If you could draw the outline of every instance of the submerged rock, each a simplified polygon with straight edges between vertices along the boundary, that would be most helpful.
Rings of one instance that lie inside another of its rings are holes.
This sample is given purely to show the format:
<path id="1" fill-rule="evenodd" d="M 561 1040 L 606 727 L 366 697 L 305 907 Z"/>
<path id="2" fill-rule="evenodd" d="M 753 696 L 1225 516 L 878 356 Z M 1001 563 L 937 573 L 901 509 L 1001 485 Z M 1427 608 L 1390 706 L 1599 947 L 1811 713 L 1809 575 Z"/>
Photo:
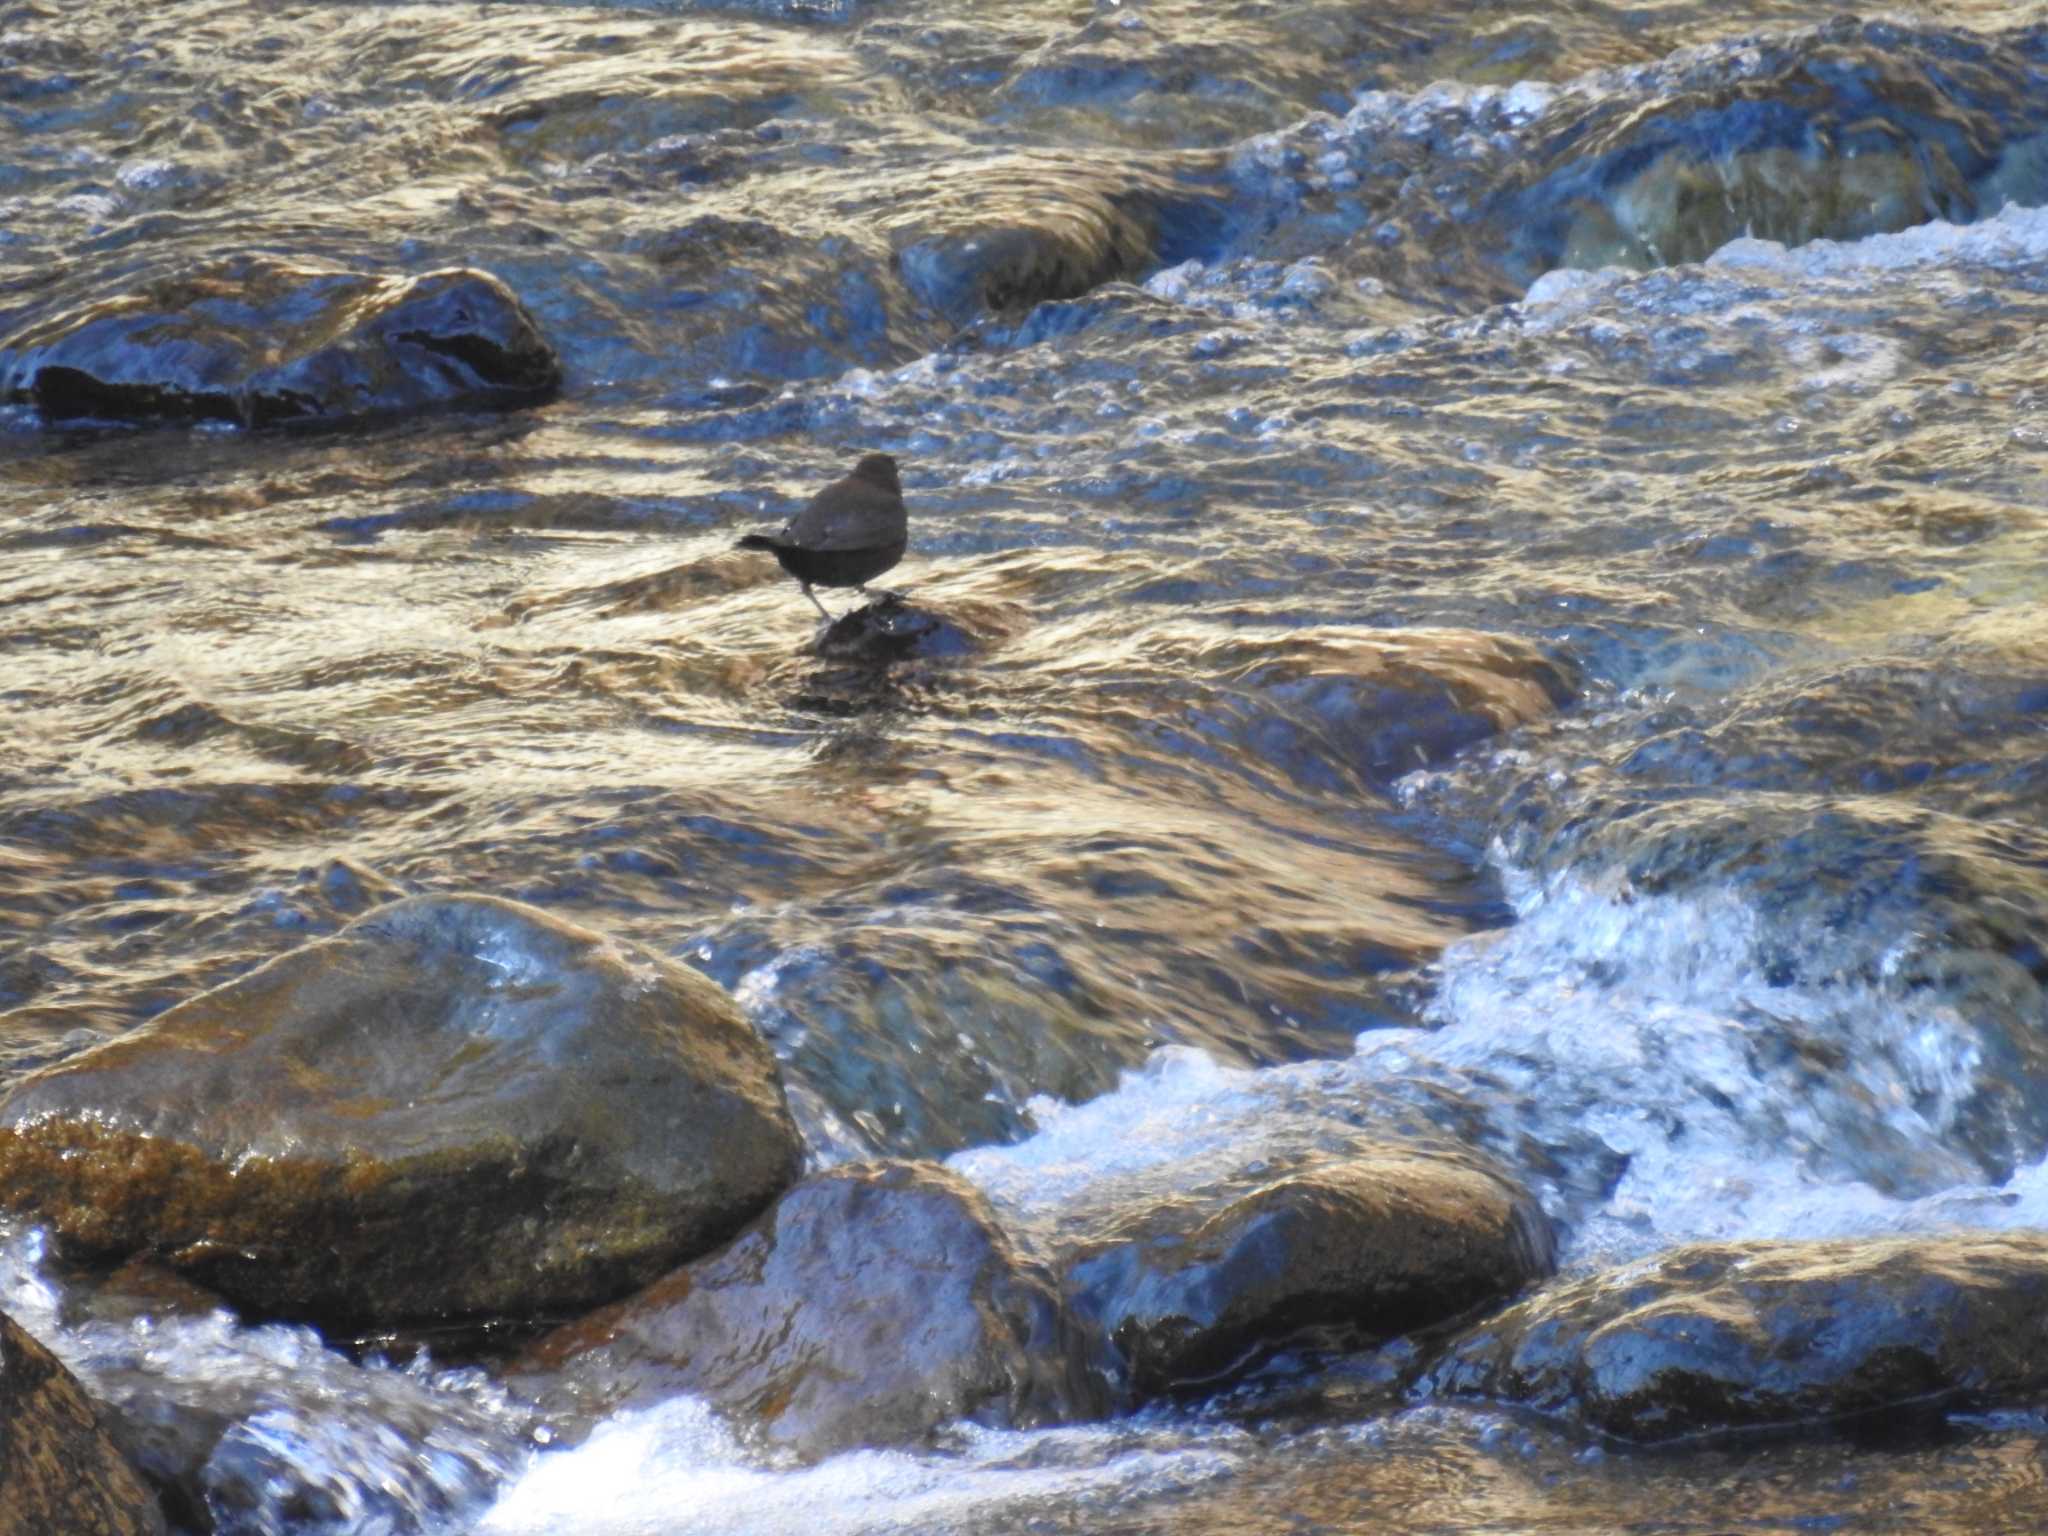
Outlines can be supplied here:
<path id="1" fill-rule="evenodd" d="M 1476 1306 L 1504 1300 L 1553 1270 L 1555 1245 L 1549 1222 L 1532 1197 L 1505 1175 L 1473 1158 L 1391 1148 L 1384 1152 L 1310 1167 L 1240 1195 L 1204 1219 L 1199 1203 L 1170 1200 L 1130 1220 L 1113 1239 L 1086 1247 L 1067 1264 L 1063 1284 L 1075 1311 L 1102 1328 L 1128 1368 L 1132 1388 L 1141 1396 L 1210 1381 L 1278 1347 L 1313 1336 L 1336 1345 L 1378 1341 L 1452 1319 Z"/>
<path id="2" fill-rule="evenodd" d="M 797 398 L 757 392 L 761 380 L 840 376 L 850 368 L 893 369 L 928 354 L 994 315 L 1018 318 L 1043 301 L 1068 299 L 1211 248 L 1228 216 L 1216 155 L 988 153 L 965 149 L 870 174 L 859 219 L 820 218 L 807 190 L 772 204 L 774 220 L 683 208 L 687 215 L 634 225 L 626 248 L 665 283 L 659 335 L 648 329 L 635 350 L 661 348 L 671 405 L 690 413 L 758 402 L 762 416 L 794 424 L 808 409 Z M 846 145 L 790 141 L 744 151 L 760 176 L 798 175 L 807 189 L 818 157 L 853 157 Z M 606 354 L 604 370 L 635 366 Z M 673 189 L 665 181 L 656 194 L 665 205 Z"/>
<path id="3" fill-rule="evenodd" d="M 956 1175 L 930 1164 L 878 1163 L 840 1166 L 801 1182 L 724 1251 L 677 1270 L 636 1296 L 550 1334 L 528 1353 L 527 1368 L 563 1373 L 556 1390 L 584 1414 L 686 1392 L 704 1397 L 778 1446 L 814 1456 L 850 1446 L 909 1443 L 950 1420 L 1028 1427 L 1099 1410 L 1100 1397 L 1075 1362 L 1051 1281 L 1017 1256 L 978 1192 Z"/>
<path id="4" fill-rule="evenodd" d="M 1113 131 L 1130 143 L 1223 145 L 1259 131 L 1281 128 L 1318 107 L 1336 107 L 1389 63 L 1421 51 L 1419 33 L 1390 11 L 1335 6 L 1244 9 L 1231 12 L 1133 12 L 1122 7 L 1083 13 L 1071 27 L 1019 59 L 994 96 L 1001 117 L 1040 132 Z"/>
<path id="5" fill-rule="evenodd" d="M 1552 1286 L 1468 1333 L 1426 1379 L 1438 1394 L 1497 1398 L 1566 1416 L 1625 1440 L 1654 1441 L 1710 1431 L 1797 1424 L 1922 1402 L 1936 1407 L 1979 1408 L 2038 1402 L 2048 1389 L 2048 1235 L 2029 1233 L 1917 1239 L 1707 1244 L 1679 1248 L 1645 1262 Z"/>
<path id="6" fill-rule="evenodd" d="M 98 1412 L 75 1377 L 53 1355 L 11 1319 L 0 1314 L 0 1536 L 50 1536 L 54 1533 L 101 1536 L 164 1532 L 166 1523 L 154 1496 L 103 1429 Z"/>
<path id="7" fill-rule="evenodd" d="M 1556 712 L 1576 693 L 1571 670 L 1536 645 L 1511 636 L 1456 629 L 1423 628 L 1379 631 L 1332 626 L 1289 631 L 1246 626 L 1225 634 L 1166 625 L 1143 639 L 1147 663 L 1203 682 L 1183 718 L 1189 741 L 1203 743 L 1221 733 L 1239 739 L 1249 759 L 1272 763 L 1306 786 L 1351 791 L 1383 785 L 1415 769 L 1439 764 L 1463 749 Z"/>
<path id="8" fill-rule="evenodd" d="M 243 1304 L 268 1313 L 369 1323 L 535 1311 L 603 1302 L 725 1239 L 795 1176 L 802 1153 L 772 1056 L 730 999 L 696 972 L 510 901 L 460 896 L 403 899 L 168 1012 L 130 1034 L 19 1081 L 0 1098 L 0 1206 L 49 1223 L 70 1249 L 106 1257 L 148 1252 Z"/>
<path id="9" fill-rule="evenodd" d="M 939 173 L 910 180 L 902 187 L 904 211 L 889 223 L 901 278 L 923 306 L 962 327 L 990 312 L 1018 312 L 1044 301 L 1071 299 L 1113 280 L 1130 279 L 1210 247 L 1225 221 L 1219 161 L 1201 154 L 1143 159 L 1134 156 L 1023 153 L 945 166 Z"/>
<path id="10" fill-rule="evenodd" d="M 559 362 L 518 300 L 499 278 L 459 267 L 406 278 L 321 269 L 256 255 L 188 271 L 35 323 L 0 342 L 0 401 L 33 405 L 45 419 L 220 420 L 251 427 L 291 421 L 337 422 L 434 407 L 523 405 L 546 399 L 560 386 Z"/>

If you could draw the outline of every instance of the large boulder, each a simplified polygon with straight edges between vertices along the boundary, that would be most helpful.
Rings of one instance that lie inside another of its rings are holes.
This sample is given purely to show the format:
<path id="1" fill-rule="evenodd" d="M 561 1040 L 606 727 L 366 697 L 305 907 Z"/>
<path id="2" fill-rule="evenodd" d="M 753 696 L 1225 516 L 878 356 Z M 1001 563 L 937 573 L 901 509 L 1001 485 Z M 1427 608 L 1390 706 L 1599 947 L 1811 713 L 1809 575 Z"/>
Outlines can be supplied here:
<path id="1" fill-rule="evenodd" d="M 49 1351 L 6 1316 L 0 1314 L 0 1536 L 160 1536 L 166 1525 L 155 1497 L 111 1441 L 79 1382 Z"/>
<path id="2" fill-rule="evenodd" d="M 1547 1218 L 1525 1189 L 1475 1156 L 1390 1147 L 1383 1151 L 1322 1163 L 1254 1187 L 1208 1212 L 1191 1199 L 1169 1200 L 1128 1220 L 1114 1236 L 1081 1249 L 1067 1264 L 1063 1283 L 1073 1310 L 1102 1330 L 1122 1358 L 1138 1396 L 1208 1382 L 1278 1347 L 1314 1337 L 1336 1345 L 1378 1341 L 1457 1317 L 1477 1306 L 1504 1301 L 1554 1268 L 1554 1238 Z"/>
<path id="3" fill-rule="evenodd" d="M 242 257 L 170 276 L 45 319 L 0 341 L 0 400 L 33 405 L 45 419 L 220 420 L 248 426 L 307 420 L 333 422 L 440 407 L 521 405 L 544 400 L 560 387 L 560 364 L 520 302 L 498 278 L 478 270 L 446 269 L 416 276 L 374 275 L 297 265 L 268 257 Z"/>
<path id="4" fill-rule="evenodd" d="M 813 1456 L 852 1446 L 910 1443 L 954 1419 L 1021 1427 L 1083 1416 L 1104 1406 L 1100 1386 L 1081 1366 L 1050 1279 L 1018 1256 L 977 1190 L 956 1175 L 929 1163 L 882 1163 L 839 1166 L 802 1181 L 725 1251 L 677 1270 L 634 1297 L 547 1335 L 527 1354 L 526 1369 L 551 1374 L 553 1395 L 585 1416 L 685 1392 L 703 1397 L 777 1446 Z"/>
<path id="5" fill-rule="evenodd" d="M 1640 1263 L 1553 1285 L 1471 1331 L 1431 1370 L 1427 1382 L 1438 1394 L 1495 1398 L 1566 1416 L 1621 1439 L 1655 1441 L 1710 1431 L 1797 1424 L 1913 1404 L 1981 1407 L 2039 1402 L 2048 1391 L 2048 1233 L 2015 1233 L 1934 1238 L 1691 1245 Z"/>
<path id="6" fill-rule="evenodd" d="M 0 1097 L 0 1206 L 48 1223 L 70 1249 L 108 1258 L 152 1252 L 198 1281 L 265 1313 L 358 1323 L 531 1312 L 607 1301 L 726 1239 L 796 1176 L 802 1154 L 773 1057 L 727 995 L 696 972 L 511 901 L 449 895 L 400 900 L 104 1045 L 22 1079 Z"/>
<path id="7" fill-rule="evenodd" d="M 1793 245 L 1821 239 L 1847 242 L 1940 219 L 1966 224 L 2007 201 L 2038 204 L 2039 172 L 2027 145 L 2048 127 L 2048 113 L 2025 49 L 1949 30 L 1842 16 L 1816 27 L 1750 39 L 1744 47 L 1702 49 L 1673 55 L 1641 86 L 1624 91 L 1566 90 L 1532 127 L 1514 157 L 1459 223 L 1497 235 L 1497 257 L 1523 285 L 1559 267 L 1658 266 L 1699 261 L 1737 237 L 1757 237 Z"/>

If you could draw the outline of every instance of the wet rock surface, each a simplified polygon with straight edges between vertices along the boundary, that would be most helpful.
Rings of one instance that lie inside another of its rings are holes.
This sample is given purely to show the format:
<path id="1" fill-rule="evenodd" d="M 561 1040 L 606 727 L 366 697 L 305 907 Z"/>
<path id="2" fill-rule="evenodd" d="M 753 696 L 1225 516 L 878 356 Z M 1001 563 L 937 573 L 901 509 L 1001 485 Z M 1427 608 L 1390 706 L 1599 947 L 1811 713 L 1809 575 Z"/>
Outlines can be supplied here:
<path id="1" fill-rule="evenodd" d="M 800 1153 L 772 1056 L 721 990 L 692 971 L 517 904 L 484 897 L 418 897 L 392 903 L 114 1041 L 15 1083 L 0 1100 L 0 1205 L 48 1223 L 73 1250 L 114 1257 L 148 1251 L 247 1306 L 269 1313 L 360 1321 L 521 1312 L 602 1301 L 723 1240 L 794 1176 Z"/>
<path id="2" fill-rule="evenodd" d="M 813 649 L 826 661 L 877 664 L 906 659 L 928 660 L 963 659 L 982 649 L 986 641 L 953 617 L 918 606 L 898 594 L 890 594 L 845 612 L 820 630 Z"/>
<path id="3" fill-rule="evenodd" d="M 1202 1201 L 1181 1198 L 1127 1219 L 1113 1239 L 1086 1247 L 1065 1264 L 1062 1284 L 1076 1313 L 1098 1327 L 1114 1345 L 1137 1395 L 1207 1386 L 1282 1346 L 1368 1344 L 1451 1320 L 1477 1306 L 1504 1301 L 1553 1268 L 1555 1244 L 1549 1222 L 1536 1202 L 1508 1176 L 1477 1157 L 1392 1149 L 1309 1167 L 1236 1196 L 1204 1216 Z"/>
<path id="4" fill-rule="evenodd" d="M 543 1338 L 524 1358 L 525 1369 L 560 1374 L 550 1397 L 582 1414 L 653 1402 L 682 1392 L 702 1397 L 772 1445 L 814 1456 L 853 1446 L 911 1444 L 951 1420 L 1020 1427 L 1085 1416 L 1102 1406 L 1098 1390 L 1077 1360 L 1054 1288 L 1041 1270 L 1021 1260 L 972 1185 L 931 1164 L 844 1165 L 801 1181 L 725 1250 L 676 1271 L 632 1297 Z"/>
<path id="5" fill-rule="evenodd" d="M 109 1438 L 97 1409 L 72 1373 L 12 1319 L 0 1314 L 0 1536 L 160 1536 L 167 1528 L 156 1498 Z"/>
<path id="6" fill-rule="evenodd" d="M 483 271 L 451 269 L 406 278 L 330 270 L 263 257 L 244 257 L 172 276 L 56 315 L 0 339 L 0 400 L 32 405 L 45 420 L 214 420 L 252 427 L 291 422 L 338 423 L 433 408 L 526 405 L 548 399 L 560 385 L 560 364 L 522 305 L 503 281 Z"/>
<path id="7" fill-rule="evenodd" d="M 1437 1395 L 1490 1397 L 1558 1414 L 1624 1440 L 1655 1441 L 1721 1430 L 1799 1425 L 1911 1404 L 1964 1410 L 2037 1402 L 2048 1379 L 2048 1237 L 2020 1233 L 1909 1239 L 1687 1246 L 1617 1270 L 1557 1283 L 1469 1332 L 1425 1378 Z"/>

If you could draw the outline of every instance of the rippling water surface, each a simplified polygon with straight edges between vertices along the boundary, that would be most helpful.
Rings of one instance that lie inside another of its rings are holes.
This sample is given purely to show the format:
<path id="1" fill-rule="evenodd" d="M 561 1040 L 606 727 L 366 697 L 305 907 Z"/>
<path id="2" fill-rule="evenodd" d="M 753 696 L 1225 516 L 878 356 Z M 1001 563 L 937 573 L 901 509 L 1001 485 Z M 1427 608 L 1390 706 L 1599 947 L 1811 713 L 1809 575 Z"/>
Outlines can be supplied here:
<path id="1" fill-rule="evenodd" d="M 2048 820 L 2048 35 L 2034 6 L 1973 3 L 1861 22 L 1812 6 L 941 5 L 889 0 L 695 7 L 28 3 L 0 7 L 0 333 L 204 259 L 251 251 L 390 274 L 476 264 L 513 286 L 565 361 L 556 404 L 313 432 L 47 426 L 20 404 L 0 415 L 0 1061 L 47 1063 L 343 922 L 395 890 L 507 893 L 688 959 L 732 987 L 783 1058 L 816 1156 L 951 1155 L 1027 1233 L 1414 1113 L 1445 1115 L 1520 1167 L 1583 1262 L 1698 1238 L 2040 1222 L 2048 1145 Z M 768 1471 L 685 1403 L 534 1461 L 522 1410 L 462 1373 L 356 1366 L 297 1333 L 214 1325 L 160 1338 L 145 1371 L 235 1422 L 221 1483 L 250 1490 L 246 1529 L 1200 1531 L 1790 1529 L 1852 1513 L 1858 1530 L 2034 1529 L 2041 1432 L 2001 1420 L 1900 1457 L 1843 1445 L 1691 1459 L 1621 1457 L 1484 1414 L 1210 1411 Z M 765 560 L 730 549 L 872 448 L 902 460 L 913 548 L 891 580 L 948 621 L 945 643 L 883 667 L 814 656 L 811 609 Z M 4 1300 L 109 1392 L 136 1366 L 127 1323 L 64 1323 L 27 1235 L 11 1250 Z M 393 1429 L 440 1447 L 432 1466 L 383 1467 Z M 648 1492 L 607 1516 L 576 1490 L 623 1478 Z"/>

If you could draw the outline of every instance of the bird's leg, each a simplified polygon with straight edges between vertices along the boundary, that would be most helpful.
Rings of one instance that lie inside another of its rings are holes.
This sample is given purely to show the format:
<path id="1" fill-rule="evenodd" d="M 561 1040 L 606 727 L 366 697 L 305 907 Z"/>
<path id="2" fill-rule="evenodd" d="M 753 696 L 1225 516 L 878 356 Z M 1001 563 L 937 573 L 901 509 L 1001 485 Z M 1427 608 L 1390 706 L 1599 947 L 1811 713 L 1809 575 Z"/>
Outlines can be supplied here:
<path id="1" fill-rule="evenodd" d="M 811 586 L 808 582 L 801 582 L 801 588 L 805 597 L 812 602 L 814 606 L 828 623 L 835 622 L 834 616 L 827 611 L 813 593 Z"/>

